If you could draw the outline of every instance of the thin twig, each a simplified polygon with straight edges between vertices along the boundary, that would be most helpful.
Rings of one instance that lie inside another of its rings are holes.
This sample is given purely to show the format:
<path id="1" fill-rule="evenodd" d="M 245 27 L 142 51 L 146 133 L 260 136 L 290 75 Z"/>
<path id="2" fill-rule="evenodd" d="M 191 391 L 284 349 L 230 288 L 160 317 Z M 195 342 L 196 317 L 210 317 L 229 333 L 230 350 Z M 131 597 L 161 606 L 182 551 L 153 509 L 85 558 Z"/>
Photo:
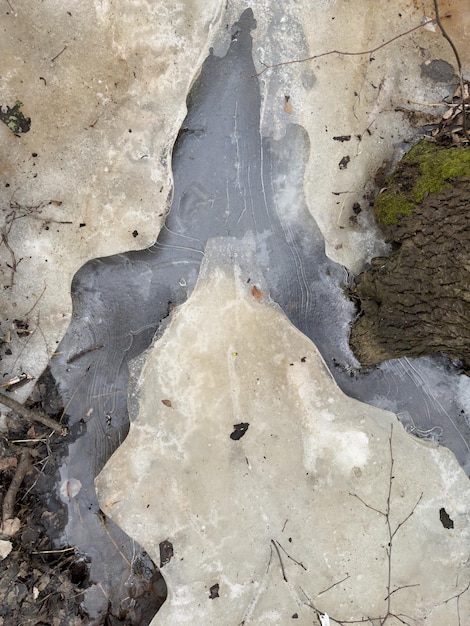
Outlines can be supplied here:
<path id="1" fill-rule="evenodd" d="M 458 68 L 462 101 L 462 128 L 466 139 L 470 142 L 470 137 L 467 128 L 467 122 L 464 98 L 464 86 L 462 68 L 460 57 L 457 49 L 454 43 L 444 28 L 439 12 L 438 0 L 433 0 L 435 13 L 435 21 L 439 28 L 443 37 L 445 38 L 451 47 L 457 63 Z"/>
<path id="2" fill-rule="evenodd" d="M 32 312 L 39 302 L 43 296 L 45 292 L 47 287 L 45 283 L 43 289 L 41 293 L 38 297 L 33 305 L 22 317 L 25 318 Z"/>
<path id="3" fill-rule="evenodd" d="M 13 410 L 26 420 L 40 423 L 63 435 L 67 435 L 67 428 L 66 428 L 51 418 L 39 412 L 26 407 L 12 398 L 1 392 L 0 393 L 0 403 Z"/>
<path id="4" fill-rule="evenodd" d="M 356 494 L 352 493 L 349 492 L 349 495 L 356 498 L 365 506 L 371 510 L 375 511 L 376 512 L 385 517 L 386 516 L 386 512 L 384 512 L 366 503 L 361 497 Z"/>
<path id="5" fill-rule="evenodd" d="M 407 516 L 398 524 L 396 528 L 393 532 L 391 536 L 392 539 L 398 531 L 402 525 L 404 525 L 413 514 L 415 510 L 420 502 L 423 496 L 423 492 L 422 491 L 416 503 L 413 508 Z"/>
<path id="6" fill-rule="evenodd" d="M 17 493 L 19 488 L 31 466 L 31 456 L 28 449 L 23 449 L 21 453 L 21 457 L 12 480 L 5 496 L 3 504 L 2 515 L 3 525 L 6 521 L 14 518 L 14 511 Z"/>
<path id="7" fill-rule="evenodd" d="M 117 551 L 128 566 L 132 572 L 132 564 L 120 548 L 112 536 L 108 528 L 106 518 L 103 512 L 99 510 L 98 514 L 101 522 L 106 533 Z"/>
<path id="8" fill-rule="evenodd" d="M 470 582 L 462 591 L 458 593 L 444 601 L 444 604 L 446 604 L 451 601 L 451 600 L 456 599 L 456 605 L 458 621 L 458 626 L 461 626 L 460 611 L 460 599 L 463 594 L 467 592 L 470 588 Z"/>
<path id="9" fill-rule="evenodd" d="M 3 244 L 4 244 L 10 254 L 11 258 L 11 266 L 7 266 L 11 268 L 11 274 L 9 287 L 13 289 L 14 283 L 14 278 L 18 263 L 15 254 L 8 241 L 8 233 L 3 227 L 2 229 L 1 236 Z"/>
<path id="10" fill-rule="evenodd" d="M 400 586 L 395 589 L 389 593 L 385 599 L 385 600 L 389 599 L 387 598 L 392 595 L 398 591 L 403 589 L 415 587 L 420 586 L 420 585 L 418 582 L 417 584 L 405 585 Z"/>
<path id="11" fill-rule="evenodd" d="M 285 549 L 280 543 L 281 542 L 276 541 L 275 543 L 278 545 L 290 560 L 291 560 L 296 564 L 303 568 L 306 572 L 307 570 L 307 569 L 303 564 L 303 563 L 298 561 L 291 556 L 289 554 Z"/>
<path id="12" fill-rule="evenodd" d="M 83 356 L 93 351 L 95 351 L 104 347 L 104 345 L 102 344 L 95 344 L 71 356 L 65 363 L 70 364 L 77 360 Z"/>
<path id="13" fill-rule="evenodd" d="M 316 595 L 319 596 L 325 593 L 333 588 L 338 585 L 350 578 L 350 577 L 349 573 L 348 575 L 339 581 L 334 583 L 325 589 L 321 591 Z"/>
<path id="14" fill-rule="evenodd" d="M 369 621 L 372 623 L 375 619 L 382 626 L 387 622 L 389 618 L 393 617 L 403 624 L 409 624 L 400 617 L 409 617 L 392 613 L 391 598 L 393 594 L 402 589 L 418 586 L 414 584 L 400 586 L 392 591 L 392 571 L 393 541 L 395 536 L 403 525 L 411 518 L 422 499 L 423 495 L 422 492 L 410 511 L 396 526 L 392 531 L 391 520 L 393 483 L 394 479 L 394 469 L 395 461 L 393 447 L 393 424 L 392 422 L 389 438 L 389 448 L 390 462 L 388 480 L 388 486 L 385 510 L 383 511 L 370 505 L 358 495 L 353 493 L 348 493 L 357 499 L 367 508 L 379 514 L 384 517 L 388 534 L 386 551 L 387 559 L 387 594 L 384 600 L 387 604 L 386 614 L 381 617 L 356 620 L 333 620 L 340 624 L 346 624 L 363 623 Z"/>
<path id="15" fill-rule="evenodd" d="M 288 582 L 285 572 L 284 566 L 282 560 L 279 549 L 276 543 L 272 538 L 271 541 L 271 542 L 275 549 L 277 553 L 279 560 L 283 578 L 285 582 Z"/>
<path id="16" fill-rule="evenodd" d="M 53 62 L 67 49 L 67 45 L 64 45 L 63 49 L 51 59 L 51 62 Z"/>
<path id="17" fill-rule="evenodd" d="M 300 59 L 285 61 L 270 65 L 261 62 L 261 64 L 265 66 L 263 70 L 253 76 L 258 77 L 265 73 L 269 69 L 274 69 L 282 66 L 307 62 L 335 54 L 343 56 L 355 56 L 370 55 L 387 46 L 397 40 L 436 21 L 433 19 L 429 19 L 416 26 L 401 33 L 381 44 L 369 50 L 352 52 L 349 51 L 333 50 Z"/>
<path id="18" fill-rule="evenodd" d="M 71 551 L 73 551 L 76 549 L 74 546 L 70 547 L 69 547 L 61 549 L 50 550 L 32 551 L 31 554 L 37 554 L 35 555 L 42 554 L 52 554 L 63 553 Z"/>

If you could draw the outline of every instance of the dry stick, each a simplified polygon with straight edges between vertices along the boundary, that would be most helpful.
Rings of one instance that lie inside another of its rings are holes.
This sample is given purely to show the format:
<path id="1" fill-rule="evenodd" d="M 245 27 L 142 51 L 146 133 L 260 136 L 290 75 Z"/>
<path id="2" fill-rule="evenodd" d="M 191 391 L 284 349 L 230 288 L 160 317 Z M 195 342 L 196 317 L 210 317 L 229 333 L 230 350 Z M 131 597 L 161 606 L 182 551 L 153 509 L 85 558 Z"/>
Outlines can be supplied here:
<path id="1" fill-rule="evenodd" d="M 460 610 L 459 605 L 460 597 L 470 589 L 470 582 L 462 591 L 445 600 L 443 604 L 447 604 L 449 602 L 454 599 L 456 599 L 457 603 L 457 608 L 458 622 L 459 626 L 461 625 L 460 616 Z"/>
<path id="2" fill-rule="evenodd" d="M 52 58 L 51 57 L 51 62 L 53 62 L 67 49 L 67 45 L 64 45 L 63 49 L 57 54 Z"/>
<path id="3" fill-rule="evenodd" d="M 128 566 L 132 572 L 132 564 L 120 548 L 112 536 L 108 528 L 105 514 L 101 511 L 99 511 L 99 517 L 105 531 L 117 551 L 123 559 Z"/>
<path id="4" fill-rule="evenodd" d="M 281 542 L 276 541 L 275 544 L 277 544 L 282 550 L 290 560 L 294 561 L 293 562 L 301 567 L 306 571 L 307 571 L 307 569 L 303 564 L 292 557 L 289 554 L 285 549 L 280 543 Z"/>
<path id="5" fill-rule="evenodd" d="M 25 476 L 31 467 L 31 459 L 29 450 L 23 449 L 20 460 L 15 473 L 5 496 L 3 504 L 2 517 L 4 525 L 7 520 L 14 518 L 14 507 L 18 490 Z"/>
<path id="6" fill-rule="evenodd" d="M 279 549 L 275 541 L 271 539 L 271 542 L 275 549 L 277 553 L 279 560 L 283 578 L 285 582 L 288 582 L 285 572 L 284 566 L 282 560 L 279 550 Z"/>
<path id="7" fill-rule="evenodd" d="M 13 410 L 26 420 L 40 423 L 63 435 L 67 434 L 67 429 L 57 422 L 49 417 L 26 407 L 20 403 L 1 392 L 0 393 L 0 403 Z"/>
<path id="8" fill-rule="evenodd" d="M 308 57 L 304 58 L 281 62 L 271 65 L 267 65 L 261 61 L 261 64 L 265 66 L 265 68 L 253 76 L 258 77 L 265 73 L 268 69 L 272 69 L 287 65 L 307 62 L 331 55 L 336 54 L 344 56 L 359 56 L 373 53 L 387 46 L 397 40 L 412 33 L 413 32 L 420 29 L 429 24 L 433 23 L 438 20 L 429 19 L 424 22 L 406 31 L 401 33 L 381 44 L 369 50 L 353 52 L 347 51 L 333 50 Z M 442 17 L 448 17 L 447 15 Z"/>
<path id="9" fill-rule="evenodd" d="M 22 315 L 23 319 L 24 319 L 32 312 L 39 302 L 43 296 L 46 290 L 47 286 L 48 285 L 44 284 L 44 287 L 41 293 L 38 297 L 33 305 L 27 312 Z"/>
<path id="10" fill-rule="evenodd" d="M 333 588 L 338 585 L 350 578 L 350 577 L 349 573 L 348 575 L 339 581 L 336 582 L 331 585 L 325 589 L 316 594 L 318 596 L 319 596 L 324 593 L 325 593 Z"/>
<path id="11" fill-rule="evenodd" d="M 458 66 L 462 103 L 462 126 L 465 137 L 469 142 L 470 138 L 467 128 L 467 122 L 464 97 L 464 87 L 462 71 L 462 65 L 458 51 L 454 43 L 444 28 L 439 13 L 438 0 L 433 0 L 435 13 L 435 20 L 441 32 L 443 37 L 447 40 L 451 47 L 455 57 Z"/>
<path id="12" fill-rule="evenodd" d="M 5 246 L 10 254 L 11 258 L 11 266 L 9 266 L 11 270 L 10 284 L 10 288 L 13 288 L 14 284 L 14 279 L 15 273 L 17 269 L 17 263 L 15 254 L 8 241 L 8 233 L 2 228 L 1 236 L 2 242 Z"/>
<path id="13" fill-rule="evenodd" d="M 389 472 L 388 489 L 385 511 L 370 505 L 359 496 L 353 493 L 348 493 L 357 499 L 367 508 L 377 513 L 385 518 L 388 535 L 388 545 L 386 549 L 387 559 L 387 595 L 384 599 L 387 603 L 387 610 L 386 615 L 382 617 L 366 618 L 359 620 L 342 621 L 333 620 L 340 624 L 348 624 L 363 623 L 368 621 L 372 622 L 376 619 L 383 626 L 387 621 L 392 616 L 404 624 L 408 624 L 408 622 L 402 620 L 400 616 L 392 612 L 391 601 L 391 597 L 395 592 L 405 588 L 419 586 L 414 584 L 400 586 L 393 590 L 391 589 L 392 583 L 392 565 L 393 541 L 395 536 L 403 525 L 411 518 L 422 499 L 423 495 L 422 492 L 410 511 L 396 526 L 393 531 L 390 518 L 392 506 L 392 495 L 394 475 L 394 464 L 395 462 L 393 450 L 393 424 L 392 422 L 389 440 L 390 464 Z"/>
<path id="14" fill-rule="evenodd" d="M 65 548 L 61 549 L 44 550 L 38 551 L 32 551 L 31 554 L 39 555 L 40 554 L 54 554 L 63 553 L 71 551 L 73 551 L 76 549 L 75 546 Z"/>

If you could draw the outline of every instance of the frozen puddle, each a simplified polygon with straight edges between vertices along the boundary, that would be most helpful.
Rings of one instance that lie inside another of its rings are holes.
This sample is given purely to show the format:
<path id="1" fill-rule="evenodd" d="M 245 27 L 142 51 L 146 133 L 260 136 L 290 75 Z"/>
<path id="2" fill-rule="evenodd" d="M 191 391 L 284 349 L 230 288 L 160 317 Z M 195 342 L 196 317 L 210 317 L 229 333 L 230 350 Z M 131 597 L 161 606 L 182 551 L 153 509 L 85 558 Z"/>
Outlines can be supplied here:
<path id="1" fill-rule="evenodd" d="M 156 441 L 156 448 L 125 445 L 125 469 L 112 463 L 99 484 L 109 485 L 103 498 L 106 513 L 117 514 L 121 526 L 144 546 L 159 566 L 156 549 L 181 523 L 178 511 L 190 518 L 197 534 L 206 532 L 194 516 L 191 483 L 181 484 L 180 471 L 172 474 L 171 463 L 165 469 L 163 447 L 183 473 L 197 473 L 206 440 L 190 437 L 204 426 L 205 410 L 214 404 L 206 429 L 214 430 L 217 416 L 231 427 L 256 420 L 256 384 L 284 398 L 282 408 L 270 407 L 277 426 L 271 433 L 280 447 L 269 454 L 281 455 L 285 476 L 290 463 L 289 410 L 304 423 L 295 438 L 296 464 L 303 455 L 312 474 L 326 464 L 333 473 L 347 474 L 368 467 L 360 485 L 367 503 L 373 496 L 371 459 L 384 455 L 382 471 L 386 472 L 391 416 L 344 397 L 332 382 L 309 339 L 316 345 L 340 389 L 349 396 L 399 415 L 410 430 L 450 447 L 462 465 L 469 464 L 470 431 L 464 414 L 470 409 L 469 381 L 438 359 L 398 360 L 363 372 L 349 349 L 347 338 L 354 307 L 342 295 L 348 272 L 324 255 L 324 240 L 304 201 L 303 184 L 306 164 L 313 149 L 307 133 L 299 124 L 287 124 L 284 135 L 278 139 L 262 135 L 260 117 L 262 102 L 252 54 L 253 12 L 248 8 L 230 31 L 230 44 L 224 57 L 211 52 L 188 98 L 188 114 L 182 126 L 173 155 L 174 195 L 172 206 L 155 245 L 145 250 L 90 261 L 75 275 L 72 290 L 75 315 L 50 367 L 60 389 L 75 439 L 61 468 L 62 483 L 81 486 L 61 495 L 69 514 L 62 542 L 74 545 L 90 558 L 90 586 L 84 602 L 98 624 L 111 605 L 114 616 L 132 609 L 139 624 L 150 620 L 164 591 L 148 556 L 112 522 L 101 517 L 94 487 L 95 478 L 129 431 L 128 404 L 130 362 L 148 349 L 156 332 L 164 340 L 179 329 L 174 317 L 188 326 L 173 353 L 170 349 L 160 367 L 156 357 L 152 381 L 159 393 L 145 406 L 153 425 L 139 430 L 148 444 Z M 263 306 L 256 315 L 272 316 L 273 351 L 259 347 L 243 313 L 228 314 L 249 296 Z M 341 428 L 328 437 L 319 426 L 314 426 L 316 377 L 330 388 L 331 416 L 321 409 L 324 422 L 348 419 L 350 438 L 345 446 Z M 197 597 L 184 581 L 190 570 L 176 571 L 180 586 L 173 592 L 167 623 L 185 623 L 175 607 L 185 603 L 189 616 Z M 218 261 L 206 262 L 205 278 L 194 301 L 183 305 L 195 287 L 208 242 Z M 231 504 L 216 497 L 203 503 L 213 523 Z M 181 400 L 181 426 L 167 429 L 162 411 L 169 416 Z M 288 510 L 277 511 L 275 550 L 269 576 L 278 568 L 279 524 Z M 128 493 L 139 480 L 145 488 L 133 494 L 153 512 L 143 515 Z M 444 488 L 436 475 L 434 486 L 426 490 L 426 506 L 436 508 L 435 494 Z M 259 613 L 257 624 L 284 623 L 288 615 Z M 246 596 L 245 581 L 234 578 L 229 583 L 231 597 Z M 428 452 L 446 460 L 461 490 L 462 478 L 448 453 Z M 367 432 L 373 414 L 380 432 L 371 452 Z M 226 362 L 202 358 L 222 341 Z M 222 465 L 211 469 L 218 490 L 230 469 Z M 147 384 L 142 378 L 131 385 L 135 412 L 141 400 L 139 389 Z M 240 457 L 251 473 L 255 456 L 263 457 L 255 447 Z M 302 494 L 292 506 L 298 517 L 309 491 L 303 482 Z M 410 441 L 402 454 L 425 455 L 421 446 Z M 155 598 L 143 614 L 138 605 L 151 588 Z M 266 567 L 265 545 L 250 578 Z M 164 522 L 154 511 L 159 502 L 172 518 Z M 195 550 L 196 536 L 186 535 L 185 551 Z M 344 560 L 334 567 L 340 578 L 349 571 Z M 249 395 L 244 397 L 243 374 L 250 371 Z M 266 301 L 275 302 L 298 330 L 294 330 L 274 304 L 263 308 Z M 275 341 L 276 319 L 287 334 Z M 250 619 L 252 596 L 239 619 Z M 213 490 L 208 474 L 203 474 L 203 490 Z M 371 600 L 370 611 L 382 615 L 384 609 Z M 235 550 L 240 537 L 232 535 L 228 552 Z M 310 408 L 299 418 L 299 402 L 306 402 Z M 270 473 L 251 481 L 259 489 Z M 279 378 L 279 389 L 270 378 L 270 366 Z M 160 378 L 168 383 L 171 394 L 160 390 Z M 216 583 L 221 585 L 225 570 L 221 565 Z M 463 504 L 453 515 L 469 515 Z M 210 623 L 222 625 L 220 610 Z M 298 396 L 288 389 L 293 375 Z M 270 498 L 255 510 L 262 516 Z M 297 352 L 291 350 L 291 336 L 299 343 Z M 256 380 L 256 367 L 264 374 L 263 383 Z M 147 453 L 156 457 L 156 466 L 149 464 Z M 341 398 L 341 412 L 334 408 L 337 396 Z M 185 557 L 185 568 L 198 561 Z M 250 520 L 246 532 L 257 534 Z M 299 609 L 301 598 L 298 591 L 294 605 Z M 159 354 L 159 341 L 149 354 Z M 239 273 L 226 283 L 225 274 Z M 459 565 L 454 561 L 449 566 L 454 573 Z M 271 591 L 287 583 L 279 580 Z M 299 517 L 297 537 L 304 522 Z M 149 541 L 151 533 L 160 539 Z M 258 583 L 267 586 L 268 577 Z"/>
<path id="2" fill-rule="evenodd" d="M 449 450 L 434 447 L 408 435 L 392 414 L 349 398 L 336 386 L 314 345 L 290 323 L 277 305 L 269 300 L 262 273 L 256 267 L 256 248 L 248 242 L 224 238 L 209 241 L 196 288 L 186 303 L 177 309 L 165 333 L 133 368 L 136 375 L 130 407 L 133 418 L 130 433 L 96 481 L 103 510 L 141 543 L 160 566 L 168 587 L 168 598 L 152 624 L 251 625 L 318 624 L 319 616 L 331 616 L 331 623 L 423 624 L 457 626 L 470 609 L 468 554 L 470 483 Z"/>

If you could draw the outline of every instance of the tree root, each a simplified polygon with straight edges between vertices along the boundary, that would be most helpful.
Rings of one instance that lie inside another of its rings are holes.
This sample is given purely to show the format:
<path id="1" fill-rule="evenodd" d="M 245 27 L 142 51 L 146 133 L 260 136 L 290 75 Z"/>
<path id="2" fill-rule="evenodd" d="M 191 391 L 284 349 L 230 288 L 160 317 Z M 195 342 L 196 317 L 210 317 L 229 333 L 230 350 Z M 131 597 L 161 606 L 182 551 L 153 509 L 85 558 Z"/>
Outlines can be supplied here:
<path id="1" fill-rule="evenodd" d="M 30 451 L 26 449 L 22 449 L 20 460 L 16 469 L 15 473 L 5 496 L 2 509 L 2 523 L 4 526 L 6 522 L 14 518 L 14 511 L 17 493 L 28 471 L 32 468 Z"/>

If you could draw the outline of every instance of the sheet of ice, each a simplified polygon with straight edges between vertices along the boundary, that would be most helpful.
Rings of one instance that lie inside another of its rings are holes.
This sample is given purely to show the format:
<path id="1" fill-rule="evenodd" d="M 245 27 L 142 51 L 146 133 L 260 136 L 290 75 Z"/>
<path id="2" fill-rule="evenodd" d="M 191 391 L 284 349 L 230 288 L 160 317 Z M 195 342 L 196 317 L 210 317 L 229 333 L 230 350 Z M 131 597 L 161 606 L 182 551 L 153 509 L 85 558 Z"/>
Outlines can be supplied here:
<path id="1" fill-rule="evenodd" d="M 359 79 L 362 102 L 341 116 L 331 103 L 325 81 L 335 81 L 344 67 L 344 59 L 329 59 L 324 66 L 291 66 L 254 77 L 262 68 L 260 58 L 270 62 L 291 57 L 292 41 L 300 57 L 314 49 L 328 49 L 341 34 L 325 26 L 333 16 L 317 4 L 307 11 L 295 2 L 257 10 L 258 28 L 250 33 L 255 21 L 248 11 L 231 31 L 231 15 L 239 16 L 243 3 L 233 2 L 223 16 L 215 2 L 192 27 L 195 38 L 178 40 L 179 67 L 188 63 L 185 51 L 197 48 L 202 28 L 206 42 L 208 24 L 221 19 L 224 35 L 216 38 L 216 51 L 207 60 L 188 101 L 189 110 L 174 151 L 173 170 L 175 188 L 172 207 L 156 245 L 146 250 L 91 261 L 75 275 L 73 284 L 74 314 L 68 333 L 51 363 L 70 413 L 73 436 L 77 436 L 62 470 L 62 481 L 80 480 L 82 487 L 74 498 L 68 498 L 69 520 L 65 540 L 93 553 L 92 578 L 112 584 L 116 569 L 98 555 L 115 553 L 115 561 L 123 562 L 109 536 L 109 529 L 98 518 L 98 505 L 91 481 L 127 432 L 128 361 L 145 349 L 173 306 L 182 303 L 195 285 L 207 238 L 223 235 L 254 238 L 257 261 L 261 266 L 269 293 L 300 330 L 316 341 L 345 391 L 412 416 L 416 429 L 441 428 L 443 441 L 454 448 L 463 462 L 468 452 L 466 423 L 452 395 L 458 380 L 441 365 L 437 371 L 450 380 L 442 394 L 423 387 L 413 372 L 425 372 L 430 363 L 394 364 L 368 374 L 354 371 L 357 364 L 347 348 L 347 327 L 353 311 L 342 295 L 341 284 L 347 273 L 324 256 L 322 235 L 310 214 L 314 213 L 327 239 L 328 250 L 351 265 L 371 254 L 377 243 L 367 223 L 362 231 L 342 228 L 348 220 L 346 205 L 332 204 L 330 194 L 347 192 L 348 203 L 356 197 L 348 185 L 367 178 L 386 146 L 377 140 L 380 106 L 387 109 L 393 88 L 400 84 L 400 73 L 386 55 L 379 69 L 368 60 L 348 74 L 346 91 Z M 333 138 L 351 130 L 354 115 L 359 114 L 357 125 L 377 131 L 356 145 L 350 168 L 335 167 L 344 154 L 342 143 Z M 411 132 L 397 112 L 386 112 L 384 123 L 389 138 L 396 131 L 398 143 Z M 439 99 L 451 89 L 448 85 L 422 87 L 422 96 Z M 386 70 L 388 82 L 376 103 L 374 79 Z M 433 423 L 420 423 L 415 410 L 424 406 L 432 408 Z M 33 258 L 52 247 L 53 239 L 44 244 L 36 237 Z M 102 246 L 92 250 L 116 250 L 112 232 Z M 112 203 L 106 202 L 97 222 L 106 224 Z M 329 145 L 322 140 L 328 105 L 332 114 L 328 119 Z M 408 43 L 422 42 L 436 41 L 423 31 Z M 343 23 L 352 8 L 335 4 Z M 178 83 L 187 85 L 196 68 L 191 66 Z M 16 230 L 15 244 L 32 240 Z M 164 108 L 166 115 L 174 104 L 170 94 Z M 253 64 L 251 34 L 257 36 Z M 131 541 L 123 552 L 132 555 L 135 548 Z M 44 297 L 32 311 L 39 316 Z M 164 139 L 168 148 L 173 121 Z M 181 9 L 171 6 L 180 16 L 176 23 L 181 26 Z M 84 459 L 88 459 L 87 476 L 83 476 Z M 303 197 L 305 179 L 309 206 Z M 156 150 L 151 154 L 154 160 L 163 156 Z M 156 211 L 158 219 L 163 208 L 160 202 Z M 52 255 L 56 269 L 62 262 Z M 117 534 L 119 545 L 127 540 Z M 61 287 L 57 277 L 50 283 Z M 336 107 L 345 105 L 337 98 Z M 160 220 L 155 219 L 155 234 Z"/>
<path id="2" fill-rule="evenodd" d="M 130 433 L 96 480 L 103 511 L 143 545 L 160 565 L 168 586 L 168 599 L 151 624 L 259 625 L 297 623 L 307 626 L 326 613 L 334 624 L 367 621 L 397 625 L 403 623 L 461 626 L 461 617 L 470 614 L 468 547 L 470 539 L 470 483 L 449 450 L 421 442 L 407 434 L 393 415 L 348 398 L 337 387 L 314 345 L 288 321 L 278 306 L 269 299 L 263 272 L 257 268 L 256 244 L 250 236 L 242 240 L 221 239 L 209 241 L 197 287 L 187 302 L 176 310 L 164 334 L 135 365 Z"/>
<path id="3" fill-rule="evenodd" d="M 76 270 L 89 258 L 144 247 L 156 240 L 171 190 L 171 149 L 185 113 L 184 100 L 212 42 L 221 57 L 230 43 L 221 37 L 246 7 L 253 6 L 257 20 L 254 48 L 255 70 L 263 71 L 267 65 L 321 54 L 314 60 L 268 69 L 259 78 L 262 96 L 261 121 L 263 135 L 282 137 L 289 122 L 305 127 L 313 146 L 306 163 L 305 188 L 308 207 L 323 233 L 328 256 L 354 270 L 381 247 L 370 221 L 362 217 L 357 225 L 349 223 L 355 201 L 364 208 L 377 170 L 397 159 L 414 133 L 413 124 L 428 123 L 445 109 L 436 105 L 455 88 L 455 83 L 437 82 L 422 74 L 422 64 L 437 58 L 456 66 L 452 51 L 437 29 L 419 28 L 376 51 L 373 55 L 323 55 L 333 49 L 353 52 L 370 50 L 410 30 L 432 14 L 432 3 L 391 1 L 382 4 L 379 11 L 370 11 L 370 0 L 324 2 L 224 0 L 134 0 L 130 6 L 128 0 L 84 0 L 70 8 L 53 0 L 33 5 L 5 2 L 0 17 L 0 26 L 5 35 L 0 41 L 0 72 L 2 76 L 2 107 L 21 101 L 23 113 L 32 119 L 31 131 L 18 137 L 0 123 L 0 139 L 5 148 L 0 175 L 0 227 L 6 229 L 9 247 L 0 244 L 0 274 L 3 316 L 0 322 L 0 336 L 9 340 L 1 352 L 3 380 L 25 372 L 38 378 L 67 328 L 71 312 L 70 283 Z M 468 0 L 439 1 L 446 26 L 458 48 L 467 73 Z M 35 381 L 15 392 L 18 400 L 26 399 Z M 28 324 L 28 334 L 18 334 L 14 319 Z M 344 156 L 350 159 L 347 168 L 338 168 Z M 9 287 L 15 265 L 13 289 Z"/>
<path id="4" fill-rule="evenodd" d="M 412 363 L 406 359 L 366 372 L 360 371 L 347 343 L 348 327 L 354 311 L 340 288 L 348 273 L 325 256 L 322 236 L 306 206 L 302 185 L 305 165 L 311 148 L 307 134 L 299 125 L 289 124 L 280 140 L 262 137 L 260 130 L 260 93 L 253 63 L 251 33 L 256 24 L 251 10 L 246 10 L 231 31 L 230 46 L 223 58 L 210 53 L 188 99 L 188 112 L 172 157 L 175 188 L 172 207 L 155 245 L 146 250 L 90 261 L 75 277 L 72 290 L 75 304 L 73 321 L 50 367 L 58 382 L 76 438 L 61 469 L 63 480 L 79 479 L 85 486 L 68 505 L 69 519 L 64 539 L 90 554 L 107 545 L 111 554 L 115 547 L 97 514 L 99 509 L 93 489 L 93 479 L 127 433 L 128 362 L 148 346 L 154 334 L 175 305 L 181 304 L 194 288 L 207 239 L 225 235 L 252 239 L 271 299 L 278 303 L 298 329 L 314 340 L 339 383 L 350 395 L 411 417 L 414 432 L 432 431 L 465 462 L 468 455 L 468 427 L 453 392 L 460 379 L 432 360 Z M 116 562 L 111 568 L 107 560 L 94 558 L 91 564 L 91 579 L 112 581 Z M 446 379 L 441 391 L 435 384 L 425 383 L 431 376 Z M 84 477 L 83 458 L 90 459 Z M 119 554 L 113 559 L 126 568 Z M 89 520 L 91 532 L 83 520 Z"/>

